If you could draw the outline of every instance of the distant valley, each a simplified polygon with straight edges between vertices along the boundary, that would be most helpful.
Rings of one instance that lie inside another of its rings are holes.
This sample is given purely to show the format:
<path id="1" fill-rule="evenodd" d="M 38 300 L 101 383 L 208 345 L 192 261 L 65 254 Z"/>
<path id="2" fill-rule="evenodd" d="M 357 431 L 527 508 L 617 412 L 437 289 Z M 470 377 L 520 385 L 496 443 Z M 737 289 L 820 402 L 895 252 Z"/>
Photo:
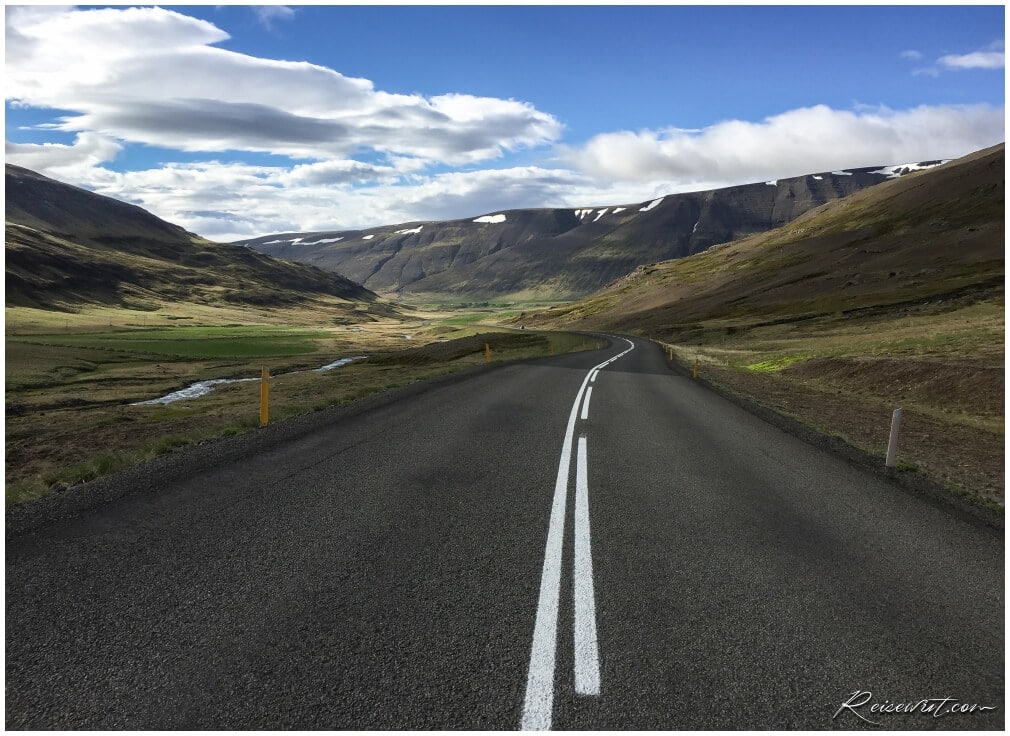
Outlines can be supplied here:
<path id="1" fill-rule="evenodd" d="M 713 245 L 780 227 L 811 209 L 913 171 L 938 165 L 939 160 L 915 164 L 849 169 L 707 191 L 671 195 L 640 203 L 572 209 L 530 209 L 506 210 L 462 220 L 413 222 L 361 230 L 274 234 L 237 242 L 263 253 L 336 271 L 376 292 L 409 300 L 480 301 L 563 301 L 586 296 L 643 265 L 702 252 Z"/>

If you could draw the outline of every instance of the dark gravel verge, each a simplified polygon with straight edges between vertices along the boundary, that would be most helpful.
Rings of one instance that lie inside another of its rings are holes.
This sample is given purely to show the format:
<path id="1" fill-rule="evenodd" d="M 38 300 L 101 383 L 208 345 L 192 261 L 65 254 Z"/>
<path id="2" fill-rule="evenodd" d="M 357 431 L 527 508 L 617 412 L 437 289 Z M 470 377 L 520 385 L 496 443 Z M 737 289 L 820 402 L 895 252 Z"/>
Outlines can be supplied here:
<path id="1" fill-rule="evenodd" d="M 779 413 L 751 399 L 699 376 L 697 382 L 774 426 L 810 444 L 832 453 L 849 463 L 896 487 L 924 498 L 936 506 L 972 524 L 1000 532 L 1004 531 L 1004 514 L 976 503 L 970 499 L 957 495 L 940 483 L 918 471 L 902 471 L 885 467 L 882 459 L 852 445 L 840 438 L 823 434 L 797 420 Z M 678 362 L 666 360 L 671 371 L 681 376 L 691 376 L 692 370 Z"/>
<path id="2" fill-rule="evenodd" d="M 125 469 L 67 489 L 36 500 L 8 507 L 5 514 L 5 530 L 7 540 L 50 524 L 80 516 L 90 509 L 109 503 L 124 496 L 139 493 L 151 493 L 179 479 L 191 477 L 212 468 L 261 453 L 277 445 L 295 440 L 330 424 L 421 394 L 434 388 L 465 379 L 475 374 L 495 370 L 522 360 L 477 366 L 394 389 L 319 411 L 295 416 L 243 434 L 205 440 L 184 446 Z"/>

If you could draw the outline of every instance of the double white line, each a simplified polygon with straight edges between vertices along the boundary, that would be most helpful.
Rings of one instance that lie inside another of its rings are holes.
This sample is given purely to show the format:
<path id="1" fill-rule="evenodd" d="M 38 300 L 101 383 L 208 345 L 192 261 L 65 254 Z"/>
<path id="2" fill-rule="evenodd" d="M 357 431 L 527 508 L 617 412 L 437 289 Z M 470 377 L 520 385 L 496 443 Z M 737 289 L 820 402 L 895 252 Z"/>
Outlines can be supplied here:
<path id="1" fill-rule="evenodd" d="M 598 372 L 634 349 L 634 344 L 627 339 L 629 346 L 626 350 L 590 369 L 582 383 L 571 409 L 561 453 L 547 538 L 521 725 L 522 730 L 549 730 L 552 720 L 557 629 L 564 528 L 574 431 L 581 402 L 583 419 L 587 419 L 591 389 L 586 386 L 595 379 Z M 576 476 L 574 562 L 574 670 L 576 694 L 584 695 L 599 695 L 600 681 L 589 523 L 586 437 L 579 438 Z"/>

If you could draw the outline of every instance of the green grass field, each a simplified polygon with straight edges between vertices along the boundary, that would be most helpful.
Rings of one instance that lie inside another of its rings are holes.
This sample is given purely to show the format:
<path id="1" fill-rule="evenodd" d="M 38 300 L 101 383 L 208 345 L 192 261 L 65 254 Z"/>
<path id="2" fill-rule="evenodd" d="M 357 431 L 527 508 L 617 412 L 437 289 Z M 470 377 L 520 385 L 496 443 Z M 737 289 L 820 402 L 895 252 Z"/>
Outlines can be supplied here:
<path id="1" fill-rule="evenodd" d="M 297 355 L 318 352 L 317 340 L 327 337 L 328 333 L 322 331 L 291 329 L 268 326 L 226 326 L 214 327 L 181 326 L 168 328 L 120 330 L 90 333 L 43 333 L 20 337 L 8 337 L 8 345 L 27 344 L 114 351 L 138 355 L 197 360 L 262 358 Z"/>
<path id="2" fill-rule="evenodd" d="M 488 345 L 493 361 L 510 361 L 596 347 L 596 342 L 578 335 L 477 327 L 475 322 L 494 317 L 490 314 L 423 313 L 415 318 L 381 320 L 338 326 L 306 318 L 304 326 L 270 323 L 244 323 L 251 315 L 227 311 L 227 323 L 212 324 L 213 313 L 194 314 L 201 324 L 151 314 L 151 321 L 163 320 L 157 327 L 145 327 L 133 312 L 124 314 L 104 311 L 77 315 L 73 326 L 51 319 L 49 313 L 16 312 L 22 329 L 6 336 L 6 503 L 19 503 L 59 491 L 192 442 L 251 431 L 258 427 L 259 383 L 221 384 L 206 396 L 165 405 L 135 405 L 203 380 L 218 378 L 255 378 L 264 366 L 271 371 L 271 422 L 318 410 L 411 383 L 484 364 Z M 321 374 L 310 370 L 344 357 L 365 355 L 372 357 Z"/>

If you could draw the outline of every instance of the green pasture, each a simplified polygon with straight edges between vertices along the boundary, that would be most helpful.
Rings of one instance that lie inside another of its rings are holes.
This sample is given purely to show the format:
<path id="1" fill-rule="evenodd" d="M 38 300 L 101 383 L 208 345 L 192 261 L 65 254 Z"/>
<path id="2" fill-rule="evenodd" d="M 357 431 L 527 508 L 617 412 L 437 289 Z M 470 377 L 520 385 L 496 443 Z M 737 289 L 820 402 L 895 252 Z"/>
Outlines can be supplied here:
<path id="1" fill-rule="evenodd" d="M 98 350 L 188 360 L 204 360 L 265 358 L 307 354 L 318 351 L 316 340 L 329 336 L 325 332 L 313 330 L 294 330 L 263 326 L 208 327 L 180 326 L 171 328 L 122 330 L 102 332 L 37 334 L 25 337 L 8 337 L 8 344 L 15 343 Z"/>

